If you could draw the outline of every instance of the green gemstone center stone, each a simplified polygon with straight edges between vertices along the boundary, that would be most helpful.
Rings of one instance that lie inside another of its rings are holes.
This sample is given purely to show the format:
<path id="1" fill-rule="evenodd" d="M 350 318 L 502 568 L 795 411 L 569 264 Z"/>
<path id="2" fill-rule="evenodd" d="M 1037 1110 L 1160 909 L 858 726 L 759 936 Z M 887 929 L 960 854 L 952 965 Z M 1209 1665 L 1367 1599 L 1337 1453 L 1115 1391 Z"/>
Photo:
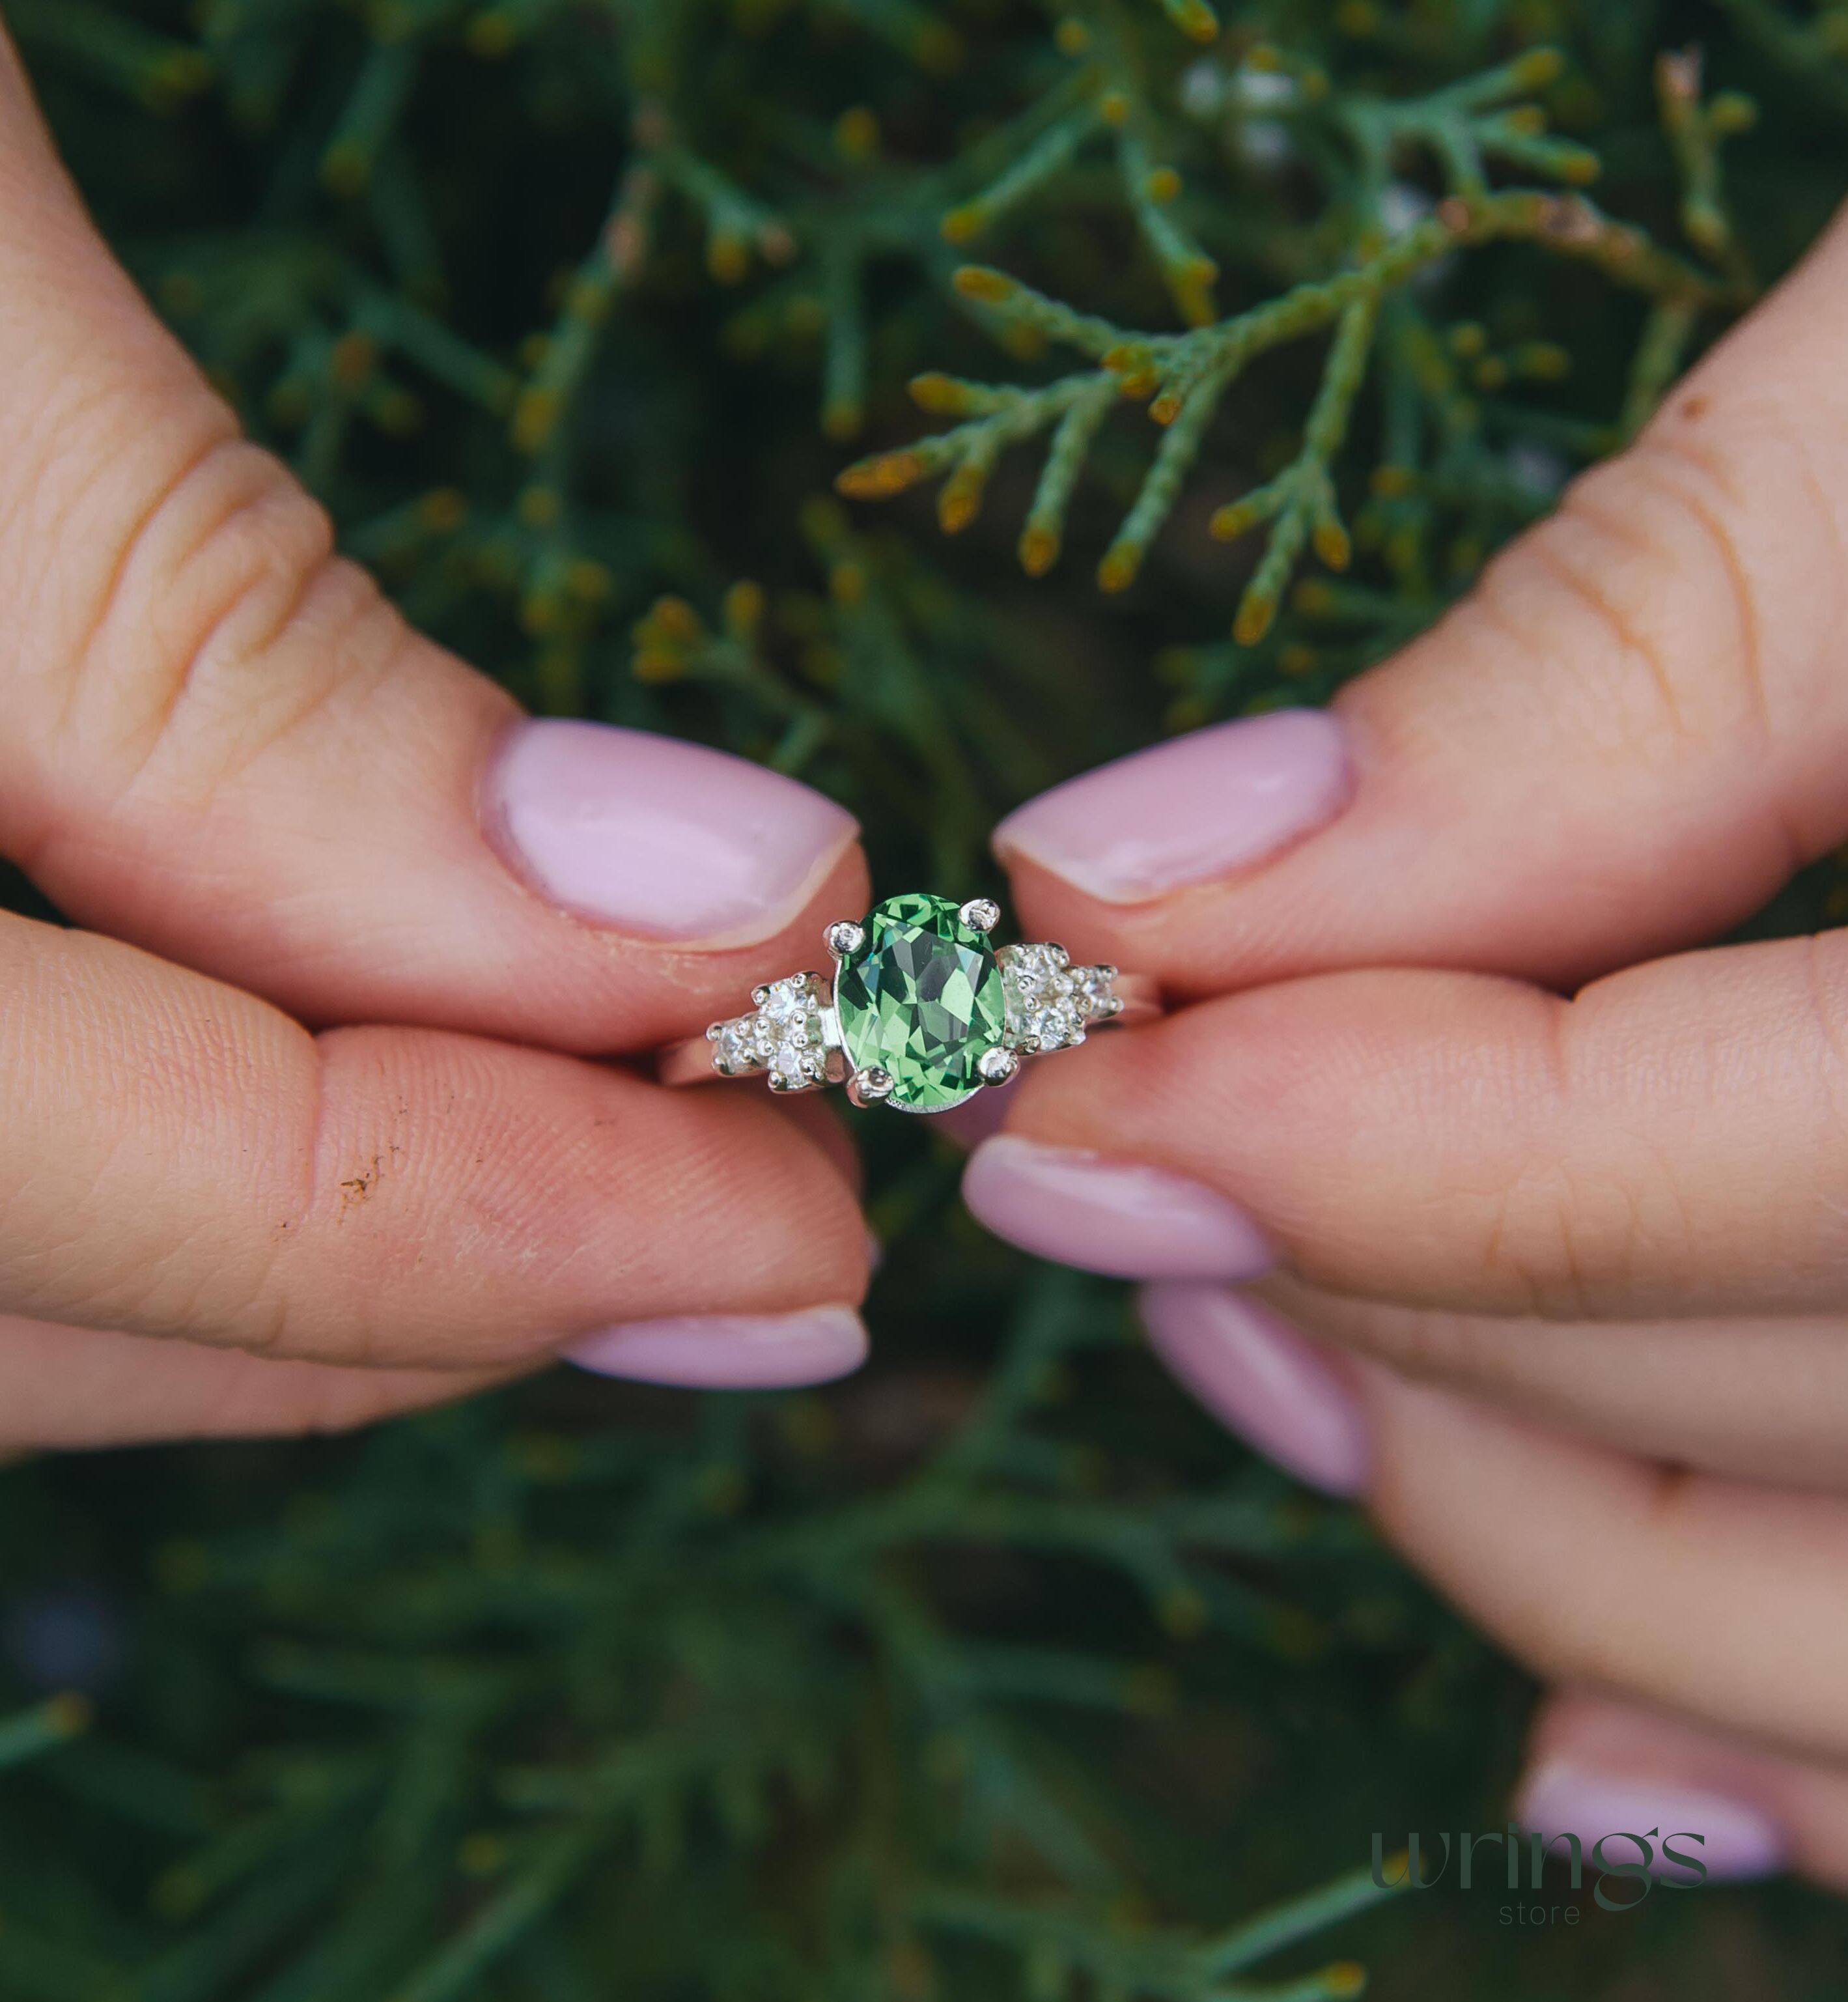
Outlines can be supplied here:
<path id="1" fill-rule="evenodd" d="M 835 993 L 843 1045 L 856 1071 L 881 1068 L 894 1080 L 888 1103 L 912 1111 L 940 1111 L 958 1102 L 980 1086 L 979 1059 L 1002 1040 L 1005 1007 L 1002 974 L 988 939 L 961 919 L 957 905 L 944 898 L 915 893 L 885 899 L 866 915 L 863 948 L 838 970 Z"/>

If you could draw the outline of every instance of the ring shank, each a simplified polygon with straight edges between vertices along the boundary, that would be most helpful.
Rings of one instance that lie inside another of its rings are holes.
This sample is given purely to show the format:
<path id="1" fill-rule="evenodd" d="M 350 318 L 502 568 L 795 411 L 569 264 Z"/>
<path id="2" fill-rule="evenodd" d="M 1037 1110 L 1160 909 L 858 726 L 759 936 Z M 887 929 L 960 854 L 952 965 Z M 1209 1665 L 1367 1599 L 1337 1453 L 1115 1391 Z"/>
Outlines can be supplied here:
<path id="1" fill-rule="evenodd" d="M 1158 982 L 1150 976 L 1119 971 L 1112 984 L 1112 992 L 1123 1005 L 1105 1026 L 1128 1027 L 1138 1026 L 1159 1018 L 1164 1011 Z"/>
<path id="2" fill-rule="evenodd" d="M 666 1046 L 657 1055 L 657 1076 L 661 1084 L 675 1087 L 727 1080 L 713 1067 L 713 1044 L 706 1036 L 702 1035 L 680 1040 Z M 1097 1027 L 1134 1027 L 1156 1019 L 1163 1013 L 1158 984 L 1149 976 L 1119 971 L 1111 989 L 1123 1006 Z"/>

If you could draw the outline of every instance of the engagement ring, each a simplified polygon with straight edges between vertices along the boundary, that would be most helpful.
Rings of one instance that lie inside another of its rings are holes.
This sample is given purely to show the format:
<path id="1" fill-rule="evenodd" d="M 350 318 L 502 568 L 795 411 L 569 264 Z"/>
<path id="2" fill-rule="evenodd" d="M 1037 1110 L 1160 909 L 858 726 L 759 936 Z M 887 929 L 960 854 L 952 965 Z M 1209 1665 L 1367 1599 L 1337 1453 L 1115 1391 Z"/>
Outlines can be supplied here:
<path id="1" fill-rule="evenodd" d="M 1024 1059 L 1076 1046 L 1093 1027 L 1151 1019 L 1161 1011 L 1154 982 L 1108 965 L 1074 966 L 1063 948 L 1051 943 L 992 946 L 988 936 L 999 920 L 999 906 L 985 898 L 957 905 L 940 897 L 914 893 L 884 900 L 862 920 L 835 922 L 823 934 L 835 964 L 832 978 L 813 971 L 797 972 L 754 989 L 752 1012 L 722 1022 L 662 1053 L 659 1075 L 669 1085 L 765 1074 L 772 1092 L 799 1092 L 842 1083 L 856 1105 L 884 1103 L 908 1113 L 936 1113 L 963 1103 L 982 1087 L 1007 1083 Z"/>

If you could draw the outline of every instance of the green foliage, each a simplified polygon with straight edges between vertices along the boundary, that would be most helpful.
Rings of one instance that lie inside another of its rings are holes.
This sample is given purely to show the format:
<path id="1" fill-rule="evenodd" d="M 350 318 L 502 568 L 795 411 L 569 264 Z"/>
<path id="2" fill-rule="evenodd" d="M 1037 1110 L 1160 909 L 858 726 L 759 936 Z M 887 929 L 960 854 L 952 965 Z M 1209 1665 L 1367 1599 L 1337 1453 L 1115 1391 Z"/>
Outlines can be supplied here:
<path id="1" fill-rule="evenodd" d="M 1717 10 L 1603 0 L 1083 0 L 1062 14 L 999 0 L 5 0 L 80 180 L 121 253 L 257 434 L 288 455 L 412 616 L 539 707 L 699 735 L 800 773 L 862 814 L 884 888 L 992 889 L 985 832 L 1020 797 L 1164 729 L 1329 691 L 1430 621 L 1575 469 L 1633 432 L 1689 354 L 1802 246 L 1847 176 L 1848 39 L 1840 7 L 1729 0 Z M 880 1353 L 863 1380 L 807 1398 L 657 1397 L 566 1375 L 347 1444 L 141 1454 L 10 1470 L 0 1511 L 0 1997 L 5 2002 L 451 2002 L 451 1998 L 1145 1997 L 1167 2002 L 1355 1994 L 1369 1832 L 1499 1826 L 1525 1692 L 1336 1511 L 1306 1503 L 1223 1441 L 1138 1353 L 1119 1289 L 1028 1268 L 960 1218 L 952 1151 L 905 1120 L 863 1122 L 885 1268 L 870 1308 Z M 1365 1920 L 1377 1994 L 1616 1994 L 1640 1957 L 1686 1995 L 1738 1967 L 1766 1993 L 1839 1993 L 1842 1966 L 1815 1906 L 1704 1898 L 1511 1945 L 1488 1903 L 1405 1898 Z M 936 477 L 949 544 L 858 504 Z M 1067 546 L 1095 559 L 1111 598 L 1055 564 Z"/>
<path id="2" fill-rule="evenodd" d="M 1117 156 L 1124 198 L 1191 332 L 1141 333 L 1077 312 L 989 268 L 965 266 L 955 285 L 1007 329 L 1077 350 L 1098 365 L 1037 389 L 998 388 L 926 375 L 911 386 L 924 408 L 966 418 L 956 429 L 847 469 L 839 482 L 844 493 L 880 497 L 947 470 L 938 514 L 947 532 L 967 526 L 1002 448 L 1055 427 L 1020 548 L 1023 567 L 1038 576 L 1055 563 L 1076 475 L 1104 417 L 1121 397 L 1144 402 L 1164 433 L 1152 466 L 1097 570 L 1104 590 L 1128 589 L 1173 509 L 1224 396 L 1254 360 L 1284 341 L 1334 330 L 1299 449 L 1279 472 L 1214 513 L 1209 532 L 1225 541 L 1268 523 L 1269 542 L 1241 597 L 1233 636 L 1247 644 L 1264 637 L 1306 541 L 1330 568 L 1346 570 L 1352 547 L 1337 507 L 1333 471 L 1377 342 L 1399 373 L 1397 430 L 1410 448 L 1380 468 L 1396 499 L 1493 466 L 1492 435 L 1479 408 L 1460 408 L 1453 378 L 1416 364 L 1437 344 L 1438 328 L 1402 295 L 1454 253 L 1515 239 L 1588 260 L 1614 283 L 1641 291 L 1654 307 L 1639 338 L 1624 422 L 1637 424 L 1676 365 L 1703 311 L 1745 301 L 1751 288 L 1719 197 L 1718 140 L 1750 124 L 1749 100 L 1700 104 L 1697 57 L 1663 59 L 1665 111 L 1687 187 L 1683 225 L 1728 270 L 1708 273 L 1659 248 L 1580 197 L 1489 187 L 1491 166 L 1501 163 L 1574 184 L 1595 179 L 1601 162 L 1586 146 L 1547 136 L 1546 112 L 1524 96 L 1560 80 L 1562 58 L 1545 47 L 1417 99 L 1342 89 L 1323 68 L 1259 43 L 1229 76 L 1214 72 L 1201 88 L 1265 105 L 1277 138 L 1320 169 L 1327 202 L 1314 260 L 1328 274 L 1299 281 L 1281 295 L 1219 320 L 1209 302 L 1219 265 L 1167 218 L 1184 183 L 1173 168 L 1154 169 L 1138 131 L 1154 121 L 1145 95 L 1126 87 L 1118 62 L 1093 63 L 1089 98 L 1051 127 L 1061 146 L 1039 139 L 982 195 L 947 216 L 944 232 L 958 242 L 975 234 L 1063 164 L 1090 129 L 1121 128 Z M 1452 328 L 1449 344 L 1475 361 L 1477 387 L 1557 374 L 1570 361 L 1561 347 L 1529 341 L 1513 357 L 1485 357 L 1480 328 Z M 1428 218 L 1396 171 L 1422 154 L 1436 163 L 1441 190 Z M 1386 560 L 1404 584 L 1421 567 L 1417 535 L 1395 541 Z"/>

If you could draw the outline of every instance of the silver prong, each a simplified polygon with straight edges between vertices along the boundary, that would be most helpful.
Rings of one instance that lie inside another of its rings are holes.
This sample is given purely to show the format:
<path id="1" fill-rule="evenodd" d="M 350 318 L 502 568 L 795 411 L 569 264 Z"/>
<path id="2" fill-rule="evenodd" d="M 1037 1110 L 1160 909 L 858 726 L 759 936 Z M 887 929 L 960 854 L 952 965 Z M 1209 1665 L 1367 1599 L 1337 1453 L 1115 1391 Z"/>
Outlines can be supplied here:
<path id="1" fill-rule="evenodd" d="M 998 1045 L 985 1052 L 978 1062 L 977 1069 L 985 1084 L 995 1086 L 1003 1085 L 1016 1075 L 1020 1067 L 1020 1058 L 1015 1051 Z"/>
<path id="2" fill-rule="evenodd" d="M 866 940 L 863 926 L 853 921 L 842 920 L 829 924 L 825 930 L 824 938 L 828 950 L 837 961 L 846 960 L 860 950 Z"/>
<path id="3" fill-rule="evenodd" d="M 847 1080 L 846 1089 L 849 1100 L 857 1107 L 864 1107 L 877 1103 L 890 1096 L 895 1082 L 889 1072 L 877 1066 L 854 1072 Z"/>
<path id="4" fill-rule="evenodd" d="M 727 1025 L 724 1021 L 715 1021 L 709 1025 L 704 1033 L 706 1040 L 717 1042 Z"/>
<path id="5" fill-rule="evenodd" d="M 1062 971 L 1069 969 L 1071 964 L 1070 955 L 1062 945 L 1048 943 L 1048 950 L 1058 968 Z"/>
<path id="6" fill-rule="evenodd" d="M 769 990 L 768 985 L 760 985 L 751 989 L 751 997 L 754 1006 L 761 1008 L 766 1003 L 769 996 Z"/>
<path id="7" fill-rule="evenodd" d="M 989 898 L 975 898 L 964 903 L 959 909 L 958 916 L 962 923 L 975 931 L 984 933 L 992 931 L 999 921 L 1001 914 L 998 904 Z"/>

